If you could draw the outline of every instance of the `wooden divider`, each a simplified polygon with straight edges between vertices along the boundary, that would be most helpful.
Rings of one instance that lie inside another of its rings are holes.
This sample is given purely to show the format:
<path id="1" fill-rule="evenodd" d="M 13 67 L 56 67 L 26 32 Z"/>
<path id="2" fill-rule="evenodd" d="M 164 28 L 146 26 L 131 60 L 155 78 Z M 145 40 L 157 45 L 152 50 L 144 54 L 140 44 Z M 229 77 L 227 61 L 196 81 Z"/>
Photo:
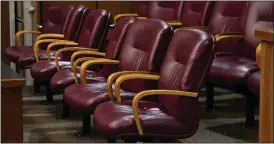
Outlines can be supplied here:
<path id="1" fill-rule="evenodd" d="M 255 33 L 256 38 L 261 40 L 260 69 L 260 96 L 259 117 L 259 142 L 261 143 L 268 142 L 266 143 L 274 142 L 274 135 L 273 131 L 274 127 L 274 109 L 273 105 L 274 101 L 273 94 L 273 83 L 274 79 L 273 74 L 273 67 L 274 61 L 273 63 L 274 48 L 273 43 L 274 45 L 273 34 L 274 36 L 273 30 L 256 30 Z"/>

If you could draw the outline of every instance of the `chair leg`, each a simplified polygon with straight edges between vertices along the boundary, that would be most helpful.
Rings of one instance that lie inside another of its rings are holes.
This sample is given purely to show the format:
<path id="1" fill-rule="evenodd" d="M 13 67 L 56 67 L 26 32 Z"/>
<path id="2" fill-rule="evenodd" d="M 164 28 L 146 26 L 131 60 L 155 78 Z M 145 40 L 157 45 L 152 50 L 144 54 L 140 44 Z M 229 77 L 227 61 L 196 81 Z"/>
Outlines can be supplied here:
<path id="1" fill-rule="evenodd" d="M 214 85 L 212 83 L 208 82 L 206 84 L 206 99 L 207 109 L 210 110 L 214 110 Z"/>
<path id="2" fill-rule="evenodd" d="M 245 113 L 246 119 L 244 123 L 240 123 L 237 127 L 252 129 L 256 128 L 255 121 L 255 110 L 256 100 L 256 96 L 250 92 L 246 92 L 246 111 Z"/>
<path id="3" fill-rule="evenodd" d="M 40 93 L 40 83 L 34 80 L 34 91 L 35 95 L 36 93 Z"/>
<path id="4" fill-rule="evenodd" d="M 20 73 L 20 69 L 17 63 L 16 65 L 15 63 L 16 71 L 19 75 Z"/>
<path id="5" fill-rule="evenodd" d="M 70 107 L 66 104 L 64 100 L 63 101 L 63 117 L 65 118 L 70 117 Z"/>
<path id="6" fill-rule="evenodd" d="M 90 115 L 84 115 L 83 118 L 83 135 L 89 135 L 90 133 L 90 125 L 91 127 L 90 120 L 91 120 Z"/>
<path id="7" fill-rule="evenodd" d="M 50 87 L 50 83 L 46 83 L 46 101 L 41 102 L 41 104 L 48 104 L 52 102 L 53 100 L 53 92 L 52 92 Z"/>
<path id="8" fill-rule="evenodd" d="M 247 129 L 248 128 L 255 128 L 255 108 L 256 100 L 256 96 L 250 92 L 247 92 L 246 99 L 246 121 L 245 121 Z"/>

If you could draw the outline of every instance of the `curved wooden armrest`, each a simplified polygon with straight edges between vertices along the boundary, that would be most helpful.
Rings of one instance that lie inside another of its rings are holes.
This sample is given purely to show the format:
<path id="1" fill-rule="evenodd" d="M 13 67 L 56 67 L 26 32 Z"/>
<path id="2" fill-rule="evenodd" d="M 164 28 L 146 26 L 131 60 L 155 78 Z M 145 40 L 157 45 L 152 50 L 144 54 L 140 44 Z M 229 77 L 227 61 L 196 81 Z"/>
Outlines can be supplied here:
<path id="1" fill-rule="evenodd" d="M 63 40 L 59 40 L 57 41 L 52 43 L 47 46 L 47 56 L 50 61 L 50 51 L 52 47 L 62 45 L 73 46 L 77 46 L 78 44 L 78 43 L 70 41 Z"/>
<path id="2" fill-rule="evenodd" d="M 95 60 L 102 59 L 104 58 L 90 57 L 83 57 L 78 59 L 71 65 L 71 67 L 72 65 L 71 70 L 74 74 L 75 82 L 76 84 L 80 84 L 79 83 L 77 75 L 77 67 L 79 63 L 90 60 Z"/>
<path id="3" fill-rule="evenodd" d="M 185 27 L 179 28 L 175 30 L 174 29 L 174 33 L 178 31 L 178 30 L 189 29 L 195 29 L 204 30 L 204 31 L 209 29 L 207 27 L 199 26 L 188 26 L 190 27 Z"/>
<path id="4" fill-rule="evenodd" d="M 147 96 L 156 95 L 165 95 L 176 96 L 193 97 L 197 97 L 198 95 L 198 93 L 193 92 L 189 92 L 174 90 L 145 90 L 147 91 L 138 92 L 140 93 L 136 94 L 132 102 L 132 106 L 134 117 L 135 122 L 138 130 L 139 135 L 143 135 L 144 134 L 143 131 L 140 120 L 139 116 L 138 107 L 138 103 L 140 99 Z"/>
<path id="5" fill-rule="evenodd" d="M 87 61 L 82 64 L 80 69 L 81 83 L 83 84 L 87 84 L 86 75 L 86 70 L 90 65 L 99 64 L 119 64 L 119 61 L 115 60 L 103 59 L 100 59 L 96 60 L 91 60 Z"/>
<path id="6" fill-rule="evenodd" d="M 242 35 L 239 34 L 241 33 L 228 33 L 226 34 L 219 34 L 215 35 L 216 40 L 219 41 L 223 40 L 224 39 L 233 38 L 237 38 L 241 39 L 245 37 Z"/>
<path id="7" fill-rule="evenodd" d="M 64 35 L 62 34 L 46 33 L 48 34 L 43 34 L 39 35 L 36 39 L 36 41 L 47 38 L 54 39 L 55 38 L 60 40 L 60 39 L 64 38 Z"/>
<path id="8" fill-rule="evenodd" d="M 25 30 L 21 30 L 23 31 L 19 31 L 15 34 L 16 36 L 16 46 L 18 47 L 22 45 L 22 39 L 21 35 L 25 34 L 25 33 L 40 34 L 42 33 L 39 31 Z"/>
<path id="9" fill-rule="evenodd" d="M 110 100 L 114 101 L 115 98 L 114 97 L 113 92 L 112 85 L 114 81 L 114 80 L 123 75 L 134 74 L 152 74 L 151 72 L 143 71 L 119 71 L 121 72 L 116 72 L 111 74 L 107 79 L 107 92 L 110 99 Z"/>
<path id="10" fill-rule="evenodd" d="M 261 43 L 257 46 L 256 51 L 256 63 L 258 68 L 260 69 L 261 63 L 260 64 L 261 60 L 260 62 L 261 56 Z"/>
<path id="11" fill-rule="evenodd" d="M 40 61 L 39 60 L 38 54 L 39 52 L 39 45 L 43 43 L 50 43 L 55 42 L 60 40 L 54 39 L 44 39 L 42 40 L 36 41 L 34 45 L 34 51 L 36 62 Z"/>
<path id="12" fill-rule="evenodd" d="M 137 17 L 138 15 L 139 14 L 131 13 L 126 13 L 122 14 L 119 14 L 114 17 L 114 24 L 116 24 L 116 22 L 117 22 L 119 18 L 124 17 L 128 17 L 126 16 L 131 17 Z"/>
<path id="13" fill-rule="evenodd" d="M 179 21 L 166 21 L 169 25 L 174 27 L 177 26 L 182 26 L 182 23 Z"/>
<path id="14" fill-rule="evenodd" d="M 120 87 L 122 83 L 123 82 L 127 80 L 134 79 L 144 79 L 155 80 L 159 80 L 160 76 L 159 75 L 151 74 L 129 74 L 121 76 L 118 78 L 117 79 L 115 83 L 115 94 L 117 102 L 117 103 L 121 103 L 122 101 L 120 94 Z"/>
<path id="15" fill-rule="evenodd" d="M 55 57 L 55 61 L 57 70 L 60 71 L 61 67 L 60 69 L 59 60 L 58 58 L 61 53 L 67 51 L 76 51 L 87 50 L 85 51 L 90 50 L 95 50 L 97 49 L 88 48 L 74 47 L 66 47 L 61 49 L 60 48 L 57 52 L 56 50 Z"/>
<path id="16" fill-rule="evenodd" d="M 79 55 L 83 55 L 83 54 L 87 55 L 96 56 L 104 57 L 105 55 L 105 53 L 103 53 L 96 51 L 99 49 L 91 49 L 91 48 L 88 50 L 80 50 L 76 52 L 73 53 L 71 57 L 71 64 L 73 65 L 74 62 L 76 57 Z"/>

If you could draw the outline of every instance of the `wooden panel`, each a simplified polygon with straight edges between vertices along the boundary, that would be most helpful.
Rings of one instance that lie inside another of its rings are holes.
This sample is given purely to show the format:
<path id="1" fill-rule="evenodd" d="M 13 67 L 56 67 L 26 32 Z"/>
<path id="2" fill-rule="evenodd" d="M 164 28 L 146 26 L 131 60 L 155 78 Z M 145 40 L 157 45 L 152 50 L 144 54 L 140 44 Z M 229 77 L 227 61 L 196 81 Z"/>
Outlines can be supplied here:
<path id="1" fill-rule="evenodd" d="M 23 109 L 22 92 L 22 88 L 25 84 L 25 80 L 23 79 L 14 71 L 7 65 L 1 61 L 1 142 L 4 143 L 22 143 L 23 141 Z"/>
<path id="2" fill-rule="evenodd" d="M 99 4 L 98 5 L 99 9 L 105 9 L 112 13 L 112 15 L 113 17 L 118 14 L 125 13 L 136 13 L 136 2 L 128 1 L 99 1 Z"/>
<path id="3" fill-rule="evenodd" d="M 259 119 L 259 142 L 262 143 L 269 143 L 274 142 L 274 135 L 273 131 L 274 127 L 274 109 L 273 105 L 274 101 L 273 94 L 273 64 L 274 66 L 273 57 L 274 53 L 273 38 L 273 30 L 256 30 L 255 33 L 256 38 L 257 38 L 263 41 L 261 41 L 260 72 L 260 98 Z"/>
<path id="4" fill-rule="evenodd" d="M 5 63 L 9 64 L 9 62 L 7 58 L 6 58 L 4 54 L 5 48 L 9 47 L 10 45 L 10 32 L 9 15 L 9 1 L 2 1 L 1 4 L 1 61 L 2 59 Z"/>

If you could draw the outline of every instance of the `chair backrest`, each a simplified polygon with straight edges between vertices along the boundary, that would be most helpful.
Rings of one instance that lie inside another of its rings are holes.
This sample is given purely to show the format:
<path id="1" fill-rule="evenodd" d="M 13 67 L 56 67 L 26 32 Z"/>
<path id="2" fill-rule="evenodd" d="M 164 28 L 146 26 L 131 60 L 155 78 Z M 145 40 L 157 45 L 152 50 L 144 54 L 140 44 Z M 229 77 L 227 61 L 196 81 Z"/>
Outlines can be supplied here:
<path id="1" fill-rule="evenodd" d="M 103 9 L 97 9 L 95 10 L 89 10 L 89 12 L 87 12 L 82 24 L 81 29 L 79 35 L 78 42 L 80 47 L 85 47 L 98 48 L 100 47 L 100 43 L 102 40 L 104 34 L 107 33 L 108 28 L 110 19 L 110 13 L 107 11 Z"/>
<path id="2" fill-rule="evenodd" d="M 184 2 L 180 1 L 152 1 L 150 5 L 148 10 L 148 14 L 147 16 L 148 18 L 164 20 L 165 21 L 174 21 L 179 19 L 181 13 L 182 3 Z"/>
<path id="3" fill-rule="evenodd" d="M 215 38 L 208 33 L 200 30 L 194 29 L 186 29 L 184 30 L 180 30 L 175 33 L 167 51 L 164 61 L 161 68 L 160 77 L 158 84 L 158 89 L 176 90 L 180 90 L 190 92 L 199 92 L 205 80 L 212 63 L 214 55 L 215 43 Z M 193 129 L 197 128 L 199 124 L 199 107 L 198 98 L 182 97 L 173 96 L 165 95 L 159 95 L 158 97 L 160 103 L 169 115 L 173 116 L 177 119 L 187 127 L 189 127 L 193 132 Z"/>
<path id="4" fill-rule="evenodd" d="M 79 5 L 79 6 L 72 10 L 71 13 L 69 13 L 63 29 L 64 39 L 66 40 L 77 41 L 78 39 L 79 34 L 83 21 L 85 18 L 87 11 L 88 13 L 88 8 L 84 5 Z"/>
<path id="5" fill-rule="evenodd" d="M 273 29 L 274 17 L 274 3 L 273 1 L 265 2 L 261 1 L 263 2 L 250 2 L 248 9 L 248 13 L 245 20 L 244 29 L 244 46 L 240 48 L 241 54 L 245 56 L 255 60 L 256 58 L 256 49 L 260 42 L 260 40 L 256 39 L 255 36 L 255 30 L 258 29 Z"/>
<path id="6" fill-rule="evenodd" d="M 105 58 L 107 59 L 111 59 L 118 60 L 119 58 L 120 53 L 120 49 L 124 39 L 129 26 L 137 20 L 135 17 L 126 17 L 119 19 L 114 28 L 110 34 L 107 40 L 107 45 L 105 54 Z M 105 77 L 107 77 L 111 74 L 119 70 L 119 66 L 115 65 L 109 65 L 105 64 L 103 67 L 103 72 Z"/>
<path id="7" fill-rule="evenodd" d="M 58 5 L 52 5 L 54 6 L 50 6 L 45 13 L 44 17 L 43 18 L 42 33 L 55 33 L 60 34 L 63 32 L 63 28 L 65 24 L 67 18 L 69 14 L 74 8 L 73 6 L 69 5 L 64 6 Z"/>
<path id="8" fill-rule="evenodd" d="M 184 1 L 181 10 L 180 18 L 179 18 L 183 25 L 183 27 L 192 26 L 207 26 L 209 22 L 209 19 L 211 14 L 211 10 L 214 2 L 208 1 L 201 2 L 189 1 Z"/>
<path id="9" fill-rule="evenodd" d="M 121 48 L 120 57 L 120 62 L 119 67 L 120 71 L 139 71 L 158 72 L 160 71 L 160 67 L 164 58 L 165 53 L 171 38 L 173 34 L 172 29 L 168 24 L 161 20 L 151 19 L 147 19 L 145 20 L 139 20 L 132 24 L 131 25 L 128 30 L 125 38 Z M 130 91 L 138 92 L 151 87 L 150 83 L 145 80 L 128 80 L 121 85 L 121 88 Z"/>
<path id="10" fill-rule="evenodd" d="M 213 10 L 208 28 L 209 33 L 213 35 L 221 34 L 226 33 L 242 33 L 243 31 L 244 20 L 246 16 L 247 11 L 249 2 L 245 1 L 231 1 L 227 2 L 223 1 L 217 1 L 219 2 L 215 2 Z M 239 41 L 236 39 L 231 39 L 227 40 L 222 40 L 218 45 L 215 52 L 219 52 L 224 51 L 228 52 L 239 53 L 235 49 L 235 47 L 237 47 Z"/>

